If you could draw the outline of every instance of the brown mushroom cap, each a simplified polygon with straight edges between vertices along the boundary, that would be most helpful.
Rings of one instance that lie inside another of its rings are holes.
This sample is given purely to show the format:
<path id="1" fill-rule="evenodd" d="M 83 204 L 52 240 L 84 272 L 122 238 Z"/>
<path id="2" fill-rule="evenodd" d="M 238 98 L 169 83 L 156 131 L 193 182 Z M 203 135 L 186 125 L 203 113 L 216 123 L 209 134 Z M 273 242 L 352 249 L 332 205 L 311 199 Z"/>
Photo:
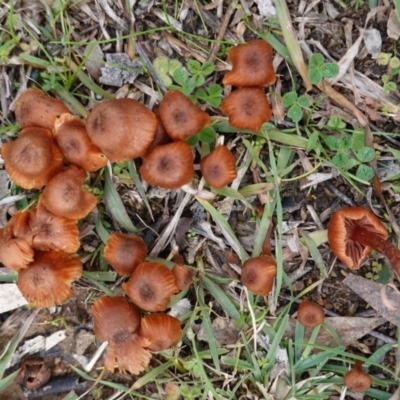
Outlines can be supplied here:
<path id="1" fill-rule="evenodd" d="M 6 143 L 2 147 L 2 154 L 7 172 L 15 183 L 25 189 L 40 189 L 54 176 L 63 169 L 63 155 L 53 138 L 50 130 L 42 128 L 33 128 L 29 127 L 22 130 L 19 136 L 15 141 Z"/>
<path id="2" fill-rule="evenodd" d="M 385 241 L 388 237 L 388 232 L 383 224 L 372 212 L 365 208 L 361 207 L 346 207 L 336 211 L 332 216 L 328 228 L 328 239 L 330 247 L 339 260 L 343 262 L 349 269 L 355 270 L 359 268 L 362 263 L 370 253 L 372 248 L 352 239 L 352 237 L 357 228 L 362 228 L 368 230 L 371 234 L 376 235 Z"/>
<path id="3" fill-rule="evenodd" d="M 202 158 L 200 164 L 201 173 L 206 181 L 214 188 L 222 188 L 233 181 L 237 177 L 236 166 L 236 161 L 234 156 L 230 150 L 224 145 L 221 145 L 216 147 L 213 151 Z"/>
<path id="4" fill-rule="evenodd" d="M 249 88 L 241 88 L 234 91 L 223 100 L 221 106 L 221 111 L 229 116 L 229 124 L 233 127 L 241 129 L 248 129 L 257 132 L 261 129 L 262 124 L 269 121 L 272 115 L 272 112 L 268 103 L 263 89 L 258 87 L 253 87 Z"/>
<path id="5" fill-rule="evenodd" d="M 98 299 L 93 303 L 92 310 L 94 318 L 94 330 L 96 338 L 101 341 L 108 341 L 111 343 L 117 343 L 124 336 L 134 333 L 139 327 L 141 319 L 140 313 L 137 307 L 131 303 L 124 297 L 109 297 L 105 296 Z"/>
<path id="6" fill-rule="evenodd" d="M 261 86 L 271 86 L 276 80 L 276 75 L 272 63 L 273 57 L 271 45 L 262 39 L 256 39 L 235 47 L 229 51 L 228 56 L 232 63 L 232 70 L 226 74 L 223 80 L 223 84 L 242 87 Z"/>
<path id="7" fill-rule="evenodd" d="M 96 206 L 97 202 L 97 198 L 91 193 L 83 189 L 82 185 L 86 179 L 86 172 L 80 168 L 74 165 L 70 165 L 67 170 L 61 172 L 49 181 L 42 194 L 41 200 L 46 208 L 53 214 L 76 220 L 81 219 L 88 215 Z"/>
<path id="8" fill-rule="evenodd" d="M 77 254 L 68 254 L 63 252 L 50 250 L 45 252 L 35 252 L 34 261 L 25 269 L 19 272 L 17 284 L 21 292 L 28 302 L 34 306 L 49 307 L 61 304 L 73 295 L 71 287 L 71 283 L 80 278 L 82 271 L 82 264 Z"/>
<path id="9" fill-rule="evenodd" d="M 174 275 L 172 273 L 167 267 L 159 263 L 149 263 L 145 262 L 136 267 L 130 279 L 122 285 L 124 291 L 137 306 L 144 310 L 152 312 L 163 311 L 168 307 L 171 297 L 178 292 Z"/>
<path id="10" fill-rule="evenodd" d="M 18 124 L 22 127 L 40 127 L 52 130 L 57 117 L 65 113 L 69 113 L 68 107 L 62 102 L 45 94 L 42 90 L 35 88 L 29 88 L 20 95 L 15 104 L 15 113 Z"/>
<path id="11" fill-rule="evenodd" d="M 211 120 L 208 114 L 192 103 L 192 101 L 182 93 L 176 90 L 170 90 L 166 92 L 164 97 L 160 104 L 159 111 L 160 117 L 165 129 L 170 137 L 174 140 L 180 140 L 185 141 L 190 137 L 196 135 L 201 129 L 210 124 Z"/>
<path id="12" fill-rule="evenodd" d="M 309 328 L 313 328 L 325 321 L 325 312 L 323 308 L 319 305 L 311 302 L 304 298 L 300 304 L 298 310 L 297 318 L 299 323 L 305 327 Z"/>
<path id="13" fill-rule="evenodd" d="M 151 353 L 146 348 L 150 343 L 148 339 L 141 337 L 138 334 L 134 333 L 127 335 L 121 335 L 118 341 L 110 344 L 107 350 L 104 366 L 109 371 L 114 372 L 114 368 L 116 363 L 118 364 L 118 368 L 121 373 L 127 371 L 134 375 L 140 374 L 149 364 L 151 357 Z"/>
<path id="14" fill-rule="evenodd" d="M 89 172 L 93 172 L 98 170 L 107 164 L 107 158 L 99 148 L 94 144 L 92 142 L 87 134 L 85 122 L 78 118 L 69 114 L 63 114 L 56 120 L 54 128 L 54 137 L 65 157 L 69 162 L 76 165 Z"/>
<path id="15" fill-rule="evenodd" d="M 372 384 L 372 379 L 369 374 L 362 371 L 362 363 L 360 360 L 356 360 L 355 366 L 344 375 L 344 383 L 351 391 L 355 392 L 360 393 L 364 392 L 370 388 Z"/>
<path id="16" fill-rule="evenodd" d="M 106 244 L 103 256 L 111 265 L 118 274 L 125 276 L 131 276 L 134 270 L 140 263 L 144 262 L 147 254 L 147 245 L 141 237 L 132 234 L 112 233 Z"/>
<path id="17" fill-rule="evenodd" d="M 151 185 L 159 186 L 168 189 L 177 189 L 190 182 L 193 177 L 194 173 L 193 157 L 191 148 L 187 143 L 180 141 L 156 147 L 148 156 L 143 163 L 139 171 L 144 180 Z"/>
<path id="18" fill-rule="evenodd" d="M 179 338 L 181 334 L 181 325 L 178 319 L 167 314 L 161 313 L 155 313 L 144 317 L 141 321 L 138 333 L 142 337 L 149 339 L 150 343 L 147 347 L 150 351 L 158 352 L 166 349 L 172 346 Z"/>
<path id="19" fill-rule="evenodd" d="M 74 253 L 80 248 L 79 231 L 77 221 L 72 219 L 56 215 L 47 210 L 41 200 L 38 205 L 32 208 L 29 212 L 30 217 L 29 224 L 33 236 L 32 241 L 32 248 L 43 251 L 52 250 L 59 250 L 68 253 Z"/>
<path id="20" fill-rule="evenodd" d="M 242 266 L 241 279 L 242 284 L 248 288 L 252 292 L 257 295 L 266 296 L 271 292 L 277 271 L 276 261 L 271 256 L 261 256 L 248 259 Z"/>
<path id="21" fill-rule="evenodd" d="M 159 114 L 159 109 L 153 109 L 153 111 L 157 119 L 157 127 L 154 138 L 152 142 L 146 152 L 147 153 L 142 156 L 145 158 L 158 146 L 170 143 L 172 140 L 170 136 L 167 133 L 164 127 L 160 117 Z"/>
<path id="22" fill-rule="evenodd" d="M 153 140 L 157 126 L 157 121 L 155 116 L 152 112 L 139 102 L 135 100 L 126 98 L 107 101 L 102 102 L 94 107 L 87 118 L 86 127 L 89 136 L 93 143 L 100 148 L 110 161 L 124 161 L 143 156 L 151 144 Z"/>
<path id="23" fill-rule="evenodd" d="M 181 264 L 175 263 L 171 271 L 172 271 L 176 281 L 176 284 L 179 290 L 180 291 L 188 289 L 191 284 L 192 284 L 194 273 L 194 271 L 187 267 Z"/>

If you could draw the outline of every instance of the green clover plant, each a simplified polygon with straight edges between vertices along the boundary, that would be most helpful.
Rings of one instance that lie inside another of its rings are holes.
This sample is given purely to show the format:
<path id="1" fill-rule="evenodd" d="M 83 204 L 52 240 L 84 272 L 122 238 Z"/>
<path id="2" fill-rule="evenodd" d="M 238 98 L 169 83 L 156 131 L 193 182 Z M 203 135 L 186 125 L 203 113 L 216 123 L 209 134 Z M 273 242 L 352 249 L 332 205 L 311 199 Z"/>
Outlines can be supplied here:
<path id="1" fill-rule="evenodd" d="M 298 95 L 294 90 L 285 94 L 282 98 L 282 102 L 284 107 L 288 108 L 287 116 L 292 119 L 296 124 L 300 121 L 303 116 L 303 109 L 308 109 L 311 105 L 311 101 L 309 96 L 305 95 L 298 96 Z"/>
<path id="2" fill-rule="evenodd" d="M 309 78 L 312 84 L 317 85 L 321 83 L 323 78 L 328 79 L 337 76 L 339 69 L 338 65 L 334 63 L 325 63 L 323 55 L 319 54 L 313 54 L 309 61 L 309 70 L 308 72 Z"/>

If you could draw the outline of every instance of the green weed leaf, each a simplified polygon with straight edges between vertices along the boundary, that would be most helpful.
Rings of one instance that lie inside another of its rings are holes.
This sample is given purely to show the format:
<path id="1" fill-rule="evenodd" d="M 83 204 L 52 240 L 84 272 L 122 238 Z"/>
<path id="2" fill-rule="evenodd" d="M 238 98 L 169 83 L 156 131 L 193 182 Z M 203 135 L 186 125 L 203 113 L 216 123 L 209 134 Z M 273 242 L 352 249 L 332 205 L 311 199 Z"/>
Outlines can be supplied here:
<path id="1" fill-rule="evenodd" d="M 297 100 L 297 93 L 293 91 L 294 92 L 289 92 L 285 94 L 282 98 L 282 102 L 284 107 L 289 107 L 293 105 L 294 105 Z"/>
<path id="2" fill-rule="evenodd" d="M 311 104 L 309 96 L 305 95 L 300 95 L 302 96 L 298 97 L 297 103 L 300 107 L 305 108 L 311 107 L 310 106 Z"/>
<path id="3" fill-rule="evenodd" d="M 327 79 L 329 79 L 335 77 L 339 72 L 339 68 L 337 64 L 333 63 L 327 63 L 322 65 L 321 70 L 322 76 Z"/>
<path id="4" fill-rule="evenodd" d="M 343 168 L 347 169 L 347 166 L 349 161 L 349 157 L 345 154 L 341 153 L 338 153 L 333 156 L 332 161 L 335 166 L 339 168 Z"/>
<path id="5" fill-rule="evenodd" d="M 362 147 L 357 153 L 357 156 L 360 161 L 366 163 L 372 161 L 375 157 L 375 150 L 370 147 L 364 146 L 366 147 Z"/>
<path id="6" fill-rule="evenodd" d="M 308 153 L 313 150 L 317 146 L 318 142 L 319 134 L 318 132 L 313 132 L 309 137 L 308 143 L 306 148 L 306 152 Z"/>
<path id="7" fill-rule="evenodd" d="M 188 79 L 189 75 L 188 71 L 187 69 L 183 67 L 180 67 L 176 69 L 173 74 L 173 78 L 175 81 L 176 82 L 183 87 Z"/>
<path id="8" fill-rule="evenodd" d="M 199 88 L 198 90 L 197 88 L 196 94 L 195 92 L 196 97 L 203 100 L 207 100 L 208 96 L 206 92 L 203 88 Z"/>
<path id="9" fill-rule="evenodd" d="M 190 60 L 187 64 L 187 67 L 190 73 L 194 74 L 198 74 L 201 70 L 201 65 L 198 61 L 194 60 Z"/>
<path id="10" fill-rule="evenodd" d="M 220 85 L 216 84 L 211 84 L 208 89 L 209 95 L 213 97 L 221 96 L 223 91 L 223 89 Z"/>
<path id="11" fill-rule="evenodd" d="M 206 61 L 208 62 L 204 63 L 201 69 L 201 73 L 206 76 L 207 76 L 213 73 L 215 69 L 215 68 L 214 64 L 210 61 Z"/>
<path id="12" fill-rule="evenodd" d="M 193 79 L 193 80 L 195 87 L 199 87 L 203 85 L 205 81 L 205 79 L 203 75 L 197 75 L 199 74 L 195 75 L 191 78 L 189 79 Z"/>
<path id="13" fill-rule="evenodd" d="M 327 127 L 331 129 L 338 130 L 343 130 L 346 126 L 346 125 L 339 116 L 334 115 L 328 120 Z"/>
<path id="14" fill-rule="evenodd" d="M 309 61 L 309 64 L 310 68 L 316 68 L 320 67 L 323 64 L 324 60 L 324 56 L 321 54 L 317 53 L 312 55 Z"/>
<path id="15" fill-rule="evenodd" d="M 325 136 L 325 141 L 330 150 L 335 151 L 333 150 L 338 150 L 338 139 L 334 136 Z"/>
<path id="16" fill-rule="evenodd" d="M 195 135 L 190 137 L 186 140 L 186 143 L 191 146 L 194 146 L 198 144 L 199 142 L 199 135 Z"/>
<path id="17" fill-rule="evenodd" d="M 296 123 L 298 123 L 301 119 L 303 115 L 303 112 L 301 107 L 295 104 L 296 105 L 291 106 L 289 109 L 287 114 L 289 118 L 290 118 Z"/>
<path id="18" fill-rule="evenodd" d="M 318 68 L 310 68 L 308 73 L 309 77 L 310 80 L 313 85 L 318 85 L 322 80 L 322 74 Z"/>
<path id="19" fill-rule="evenodd" d="M 187 96 L 188 96 L 192 93 L 196 86 L 195 81 L 193 77 L 192 77 L 188 79 L 187 79 L 185 83 L 182 86 L 182 92 Z"/>
<path id="20" fill-rule="evenodd" d="M 358 178 L 368 182 L 372 180 L 374 176 L 374 172 L 372 168 L 370 166 L 363 164 L 361 164 L 358 168 L 356 172 L 356 175 Z"/>
<path id="21" fill-rule="evenodd" d="M 207 98 L 207 102 L 211 107 L 218 108 L 220 106 L 221 102 L 221 98 L 219 97 L 209 97 Z"/>
<path id="22" fill-rule="evenodd" d="M 215 136 L 216 134 L 213 128 L 211 127 L 205 127 L 200 131 L 198 135 L 200 140 L 205 143 L 211 143 L 215 141 Z"/>
<path id="23" fill-rule="evenodd" d="M 338 146 L 339 150 L 348 150 L 350 149 L 352 144 L 351 137 L 347 135 L 342 135 L 338 140 Z"/>

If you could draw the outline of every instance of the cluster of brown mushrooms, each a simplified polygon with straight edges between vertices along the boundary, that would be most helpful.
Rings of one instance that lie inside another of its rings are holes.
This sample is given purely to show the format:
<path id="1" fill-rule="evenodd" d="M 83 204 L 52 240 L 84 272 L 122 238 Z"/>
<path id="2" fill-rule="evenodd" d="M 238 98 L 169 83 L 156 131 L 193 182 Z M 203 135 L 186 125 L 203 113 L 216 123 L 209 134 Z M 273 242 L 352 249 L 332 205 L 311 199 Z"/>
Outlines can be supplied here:
<path id="1" fill-rule="evenodd" d="M 94 317 L 94 329 L 97 339 L 109 342 L 105 363 L 105 368 L 113 372 L 116 363 L 120 371 L 128 371 L 133 374 L 140 374 L 149 363 L 151 358 L 151 352 L 157 352 L 167 349 L 178 340 L 181 334 L 180 320 L 163 312 L 169 305 L 171 298 L 177 293 L 188 288 L 192 282 L 193 271 L 183 265 L 183 260 L 178 258 L 171 271 L 162 263 L 146 262 L 147 247 L 144 241 L 138 236 L 130 234 L 113 233 L 107 242 L 104 252 L 104 256 L 117 273 L 123 276 L 130 276 L 129 280 L 122 285 L 124 291 L 134 304 L 130 303 L 125 297 L 102 297 L 94 302 L 92 309 Z M 142 319 L 139 309 L 153 313 L 145 315 Z"/>

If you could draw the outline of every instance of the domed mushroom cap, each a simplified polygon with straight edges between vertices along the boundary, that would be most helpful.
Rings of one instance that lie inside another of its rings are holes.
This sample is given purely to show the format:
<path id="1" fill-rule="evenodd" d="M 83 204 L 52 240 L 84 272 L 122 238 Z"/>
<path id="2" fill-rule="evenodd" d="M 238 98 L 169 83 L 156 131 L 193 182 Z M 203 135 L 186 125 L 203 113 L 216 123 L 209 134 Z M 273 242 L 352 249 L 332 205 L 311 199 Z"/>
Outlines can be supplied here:
<path id="1" fill-rule="evenodd" d="M 191 102 L 191 100 L 178 90 L 168 90 L 160 103 L 159 112 L 160 117 L 165 129 L 170 137 L 174 140 L 180 140 L 184 141 L 190 137 L 197 134 L 201 129 L 210 124 L 211 120 L 209 115 Z"/>
<path id="2" fill-rule="evenodd" d="M 65 113 L 69 113 L 69 109 L 64 103 L 57 99 L 49 96 L 39 89 L 35 88 L 29 88 L 20 95 L 15 104 L 15 113 L 18 124 L 22 127 L 39 127 L 46 128 L 50 130 L 53 130 L 56 118 Z"/>
<path id="3" fill-rule="evenodd" d="M 109 371 L 114 372 L 115 364 L 117 364 L 120 372 L 125 372 L 127 371 L 134 375 L 140 374 L 148 365 L 151 359 L 151 353 L 146 348 L 150 343 L 148 339 L 141 337 L 138 334 L 134 333 L 127 335 L 121 335 L 118 341 L 110 343 L 106 354 L 104 366 Z"/>
<path id="4" fill-rule="evenodd" d="M 174 275 L 172 273 L 167 267 L 159 263 L 149 263 L 145 262 L 136 267 L 131 277 L 127 282 L 122 284 L 123 290 L 137 306 L 144 310 L 152 312 L 163 311 L 167 308 L 172 296 L 178 292 Z"/>
<path id="5" fill-rule="evenodd" d="M 257 295 L 266 296 L 271 292 L 277 271 L 276 261 L 271 256 L 261 256 L 248 259 L 242 266 L 241 279 L 242 284 L 248 288 L 252 292 Z"/>
<path id="6" fill-rule="evenodd" d="M 166 349 L 172 346 L 179 338 L 181 334 L 181 325 L 179 319 L 163 313 L 155 313 L 150 315 L 145 316 L 141 321 L 138 333 L 142 337 L 149 339 L 150 343 L 147 347 L 150 351 L 158 352 Z"/>
<path id="7" fill-rule="evenodd" d="M 167 189 L 177 189 L 191 181 L 193 177 L 194 173 L 193 157 L 191 148 L 187 143 L 180 141 L 156 147 L 148 156 L 143 163 L 139 171 L 142 177 L 148 184 L 161 187 Z"/>
<path id="8" fill-rule="evenodd" d="M 313 328 L 320 324 L 324 322 L 325 318 L 325 312 L 323 308 L 319 305 L 311 302 L 304 298 L 300 304 L 298 310 L 297 319 L 300 324 L 307 328 Z"/>
<path id="9" fill-rule="evenodd" d="M 4 264 L 8 268 L 15 271 L 19 271 L 27 268 L 30 263 L 34 260 L 34 252 L 29 242 L 24 239 L 21 239 L 9 237 L 0 239 L 0 262 Z"/>
<path id="10" fill-rule="evenodd" d="M 272 64 L 273 58 L 271 45 L 262 39 L 256 39 L 235 47 L 229 51 L 228 56 L 232 63 L 232 70 L 226 74 L 223 80 L 223 84 L 242 87 L 259 86 L 271 86 L 276 80 L 276 75 Z"/>
<path id="11" fill-rule="evenodd" d="M 263 123 L 268 122 L 272 116 L 272 112 L 268 103 L 263 89 L 261 88 L 251 87 L 253 88 L 241 88 L 234 91 L 223 100 L 221 106 L 221 111 L 229 116 L 229 124 L 233 127 L 241 129 L 248 129 L 258 133 Z"/>
<path id="12" fill-rule="evenodd" d="M 178 287 L 179 291 L 185 290 L 189 288 L 189 287 L 192 283 L 194 274 L 194 271 L 187 267 L 181 264 L 175 263 L 171 271 L 173 274 L 175 278 L 177 287 Z"/>
<path id="13" fill-rule="evenodd" d="M 32 248 L 43 251 L 54 250 L 59 250 L 68 253 L 74 253 L 80 248 L 79 231 L 76 220 L 56 215 L 47 210 L 41 201 L 39 201 L 38 205 L 29 211 L 30 218 L 29 225 L 33 236 L 32 239 Z"/>
<path id="14" fill-rule="evenodd" d="M 153 111 L 156 117 L 157 121 L 157 127 L 154 138 L 152 142 L 146 152 L 147 153 L 142 156 L 145 158 L 158 146 L 170 143 L 172 140 L 170 136 L 168 135 L 166 131 L 159 115 L 159 109 L 153 109 Z"/>
<path id="15" fill-rule="evenodd" d="M 222 188 L 233 181 L 237 177 L 236 166 L 236 161 L 234 156 L 230 150 L 224 145 L 220 145 L 213 150 L 213 151 L 202 158 L 200 164 L 201 173 L 206 181 L 214 188 Z"/>
<path id="16" fill-rule="evenodd" d="M 85 122 L 78 118 L 69 114 L 63 114 L 55 121 L 54 132 L 54 137 L 65 157 L 69 162 L 76 165 L 89 172 L 93 172 L 98 170 L 107 164 L 107 158 L 103 153 L 90 139 L 87 133 Z"/>
<path id="17" fill-rule="evenodd" d="M 370 388 L 372 384 L 372 379 L 369 374 L 362 371 L 362 363 L 360 360 L 356 360 L 356 363 L 353 369 L 349 370 L 344 376 L 344 383 L 351 391 L 355 392 L 360 393 L 364 392 Z"/>
<path id="18" fill-rule="evenodd" d="M 361 228 L 366 230 L 372 235 L 376 235 L 385 240 L 389 237 L 387 230 L 381 221 L 370 211 L 363 207 L 346 207 L 336 211 L 332 216 L 328 228 L 328 239 L 330 247 L 338 259 L 350 269 L 355 270 L 359 268 L 362 263 L 371 252 L 372 247 L 366 246 L 352 239 L 353 235 L 357 234 L 357 230 Z"/>
<path id="19" fill-rule="evenodd" d="M 124 297 L 109 297 L 105 296 L 98 299 L 93 303 L 92 310 L 94 318 L 94 330 L 96 338 L 101 341 L 108 341 L 111 343 L 118 343 L 121 339 L 123 337 L 133 333 L 139 328 L 141 317 L 140 313 L 137 307 L 131 303 Z"/>
<path id="20" fill-rule="evenodd" d="M 34 261 L 25 269 L 19 272 L 17 284 L 21 292 L 26 299 L 32 306 L 49 307 L 62 304 L 64 301 L 73 296 L 73 292 L 70 286 L 72 282 L 79 279 L 82 273 L 82 264 L 77 254 L 69 254 L 53 250 L 45 252 L 35 252 Z"/>
<path id="21" fill-rule="evenodd" d="M 157 121 L 155 116 L 152 112 L 139 102 L 135 100 L 126 98 L 107 101 L 102 102 L 94 107 L 87 118 L 86 127 L 89 136 L 93 143 L 101 149 L 110 161 L 124 161 L 143 156 L 152 142 L 154 137 L 157 126 Z"/>
<path id="22" fill-rule="evenodd" d="M 70 165 L 68 169 L 58 174 L 53 178 L 49 182 L 42 193 L 41 200 L 46 208 L 53 214 L 76 220 L 84 218 L 96 207 L 97 201 L 96 197 L 91 193 L 83 189 L 82 185 L 86 179 L 86 172 L 75 165 Z"/>
<path id="23" fill-rule="evenodd" d="M 55 175 L 63 169 L 63 154 L 53 139 L 51 131 L 43 128 L 26 128 L 21 131 L 19 136 L 15 141 L 6 143 L 2 147 L 2 154 L 7 172 L 15 183 L 25 189 L 40 189 Z"/>
<path id="24" fill-rule="evenodd" d="M 118 274 L 124 276 L 131 276 L 134 270 L 140 263 L 144 262 L 147 254 L 147 245 L 141 237 L 132 234 L 112 233 L 105 247 L 103 256 L 111 265 Z"/>

